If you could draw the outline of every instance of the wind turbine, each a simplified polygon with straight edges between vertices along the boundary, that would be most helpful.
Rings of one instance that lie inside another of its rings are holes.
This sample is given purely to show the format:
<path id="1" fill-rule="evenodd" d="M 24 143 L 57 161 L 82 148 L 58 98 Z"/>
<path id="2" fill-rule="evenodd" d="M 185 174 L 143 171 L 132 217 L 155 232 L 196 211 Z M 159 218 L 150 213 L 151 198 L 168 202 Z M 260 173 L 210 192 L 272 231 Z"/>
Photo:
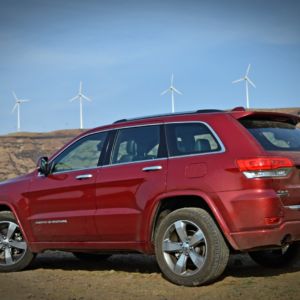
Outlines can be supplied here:
<path id="1" fill-rule="evenodd" d="M 250 69 L 251 65 L 249 64 L 247 69 L 246 72 L 245 76 L 232 82 L 233 83 L 242 82 L 240 81 L 245 81 L 246 91 L 246 99 L 247 107 L 249 110 L 250 105 L 249 104 L 249 84 L 253 86 L 255 88 L 256 88 L 255 84 L 252 82 L 248 76 Z"/>
<path id="2" fill-rule="evenodd" d="M 30 100 L 25 99 L 21 99 L 17 98 L 16 94 L 14 93 L 16 92 L 12 92 L 13 95 L 15 100 L 15 104 L 12 110 L 12 114 L 17 108 L 17 130 L 19 133 L 20 129 L 20 125 L 21 121 L 20 120 L 20 107 L 22 103 L 29 102 Z"/>
<path id="3" fill-rule="evenodd" d="M 78 99 L 80 104 L 80 129 L 83 129 L 83 100 L 92 101 L 92 100 L 87 97 L 88 96 L 83 95 L 82 90 L 82 83 L 80 80 L 79 90 L 78 94 L 76 96 L 69 100 L 70 102 L 74 102 L 73 101 Z"/>
<path id="4" fill-rule="evenodd" d="M 182 93 L 175 88 L 173 84 L 174 80 L 174 76 L 172 73 L 171 78 L 171 83 L 170 87 L 161 93 L 161 95 L 163 95 L 169 92 L 171 93 L 172 109 L 172 113 L 176 112 L 175 111 L 174 94 L 175 93 L 182 95 Z"/>

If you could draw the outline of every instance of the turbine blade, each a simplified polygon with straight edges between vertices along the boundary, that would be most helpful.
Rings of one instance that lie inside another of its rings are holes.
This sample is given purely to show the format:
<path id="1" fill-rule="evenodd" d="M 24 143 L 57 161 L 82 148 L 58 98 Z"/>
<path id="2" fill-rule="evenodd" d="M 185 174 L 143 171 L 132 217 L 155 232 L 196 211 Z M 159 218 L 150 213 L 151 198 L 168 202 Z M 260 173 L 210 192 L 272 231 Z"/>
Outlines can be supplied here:
<path id="1" fill-rule="evenodd" d="M 174 78 L 174 74 L 172 72 L 171 79 L 171 86 L 173 86 Z"/>
<path id="2" fill-rule="evenodd" d="M 174 91 L 175 92 L 178 94 L 182 95 L 182 92 L 181 92 L 174 87 L 172 88 Z"/>
<path id="3" fill-rule="evenodd" d="M 18 100 L 16 95 L 14 91 L 12 91 L 13 96 L 17 102 L 17 100 Z"/>
<path id="4" fill-rule="evenodd" d="M 16 103 L 13 108 L 12 111 L 12 113 L 15 111 L 18 105 L 18 103 Z"/>
<path id="5" fill-rule="evenodd" d="M 247 78 L 247 74 L 248 75 L 250 70 L 251 64 L 249 64 L 247 68 L 246 75 Z"/>
<path id="6" fill-rule="evenodd" d="M 79 94 L 83 93 L 82 92 L 82 81 L 80 81 L 79 90 Z"/>
<path id="7" fill-rule="evenodd" d="M 255 88 L 256 88 L 255 84 L 251 81 L 249 77 L 246 77 L 246 80 Z"/>
<path id="8" fill-rule="evenodd" d="M 168 88 L 168 89 L 162 92 L 161 95 L 163 95 L 169 92 L 170 90 L 170 88 Z"/>
<path id="9" fill-rule="evenodd" d="M 76 96 L 68 100 L 71 102 L 72 102 L 80 97 L 78 96 L 80 95 L 76 95 Z"/>
<path id="10" fill-rule="evenodd" d="M 21 103 L 29 102 L 31 100 L 27 99 L 19 99 L 18 101 Z"/>
<path id="11" fill-rule="evenodd" d="M 238 79 L 234 81 L 231 82 L 234 83 L 240 82 L 246 80 L 243 78 L 239 78 L 241 79 Z"/>
<path id="12" fill-rule="evenodd" d="M 86 96 L 82 94 L 82 96 L 81 94 L 82 98 L 86 100 L 91 102 L 92 100 Z"/>

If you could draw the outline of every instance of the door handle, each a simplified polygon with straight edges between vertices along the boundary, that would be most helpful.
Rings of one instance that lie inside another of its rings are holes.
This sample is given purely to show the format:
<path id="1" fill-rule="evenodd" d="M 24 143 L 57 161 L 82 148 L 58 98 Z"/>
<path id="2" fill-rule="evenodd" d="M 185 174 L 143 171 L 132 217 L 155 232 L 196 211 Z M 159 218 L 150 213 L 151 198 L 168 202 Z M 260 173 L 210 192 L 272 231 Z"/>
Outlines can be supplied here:
<path id="1" fill-rule="evenodd" d="M 145 172 L 153 171 L 157 171 L 162 169 L 162 166 L 158 166 L 160 165 L 156 166 L 153 166 L 145 167 L 141 170 Z"/>
<path id="2" fill-rule="evenodd" d="M 80 175 L 76 176 L 76 180 L 84 180 L 92 178 L 94 176 L 91 174 L 83 174 L 85 175 Z"/>

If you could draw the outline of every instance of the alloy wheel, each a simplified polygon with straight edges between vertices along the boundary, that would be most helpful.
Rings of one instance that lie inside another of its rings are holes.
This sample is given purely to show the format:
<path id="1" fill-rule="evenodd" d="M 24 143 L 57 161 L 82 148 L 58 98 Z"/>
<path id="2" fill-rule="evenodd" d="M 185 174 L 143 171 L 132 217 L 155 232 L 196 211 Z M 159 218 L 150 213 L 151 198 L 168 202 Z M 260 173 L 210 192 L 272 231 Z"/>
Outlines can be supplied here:
<path id="1" fill-rule="evenodd" d="M 0 266 L 11 266 L 17 263 L 22 260 L 26 253 L 27 248 L 27 244 L 24 240 L 21 232 L 19 227 L 16 223 L 9 221 L 1 221 L 0 224 Z"/>
<path id="2" fill-rule="evenodd" d="M 175 274 L 183 276 L 189 276 L 193 275 L 199 271 L 203 266 L 206 259 L 207 247 L 207 243 L 204 235 L 201 229 L 194 223 L 190 221 L 186 220 L 178 220 L 171 225 L 167 230 L 164 235 L 163 244 L 162 248 L 164 257 L 166 262 L 169 267 Z"/>

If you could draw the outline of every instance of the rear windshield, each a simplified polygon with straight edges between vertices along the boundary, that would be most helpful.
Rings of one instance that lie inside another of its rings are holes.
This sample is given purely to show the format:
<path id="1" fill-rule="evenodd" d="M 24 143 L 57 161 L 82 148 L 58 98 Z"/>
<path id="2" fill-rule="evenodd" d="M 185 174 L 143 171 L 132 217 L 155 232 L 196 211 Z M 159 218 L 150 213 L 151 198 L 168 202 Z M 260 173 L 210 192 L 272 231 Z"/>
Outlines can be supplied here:
<path id="1" fill-rule="evenodd" d="M 265 120 L 251 120 L 241 120 L 240 121 L 263 147 L 265 150 L 272 151 L 300 151 L 300 129 L 293 125 L 288 123 L 275 121 Z"/>

